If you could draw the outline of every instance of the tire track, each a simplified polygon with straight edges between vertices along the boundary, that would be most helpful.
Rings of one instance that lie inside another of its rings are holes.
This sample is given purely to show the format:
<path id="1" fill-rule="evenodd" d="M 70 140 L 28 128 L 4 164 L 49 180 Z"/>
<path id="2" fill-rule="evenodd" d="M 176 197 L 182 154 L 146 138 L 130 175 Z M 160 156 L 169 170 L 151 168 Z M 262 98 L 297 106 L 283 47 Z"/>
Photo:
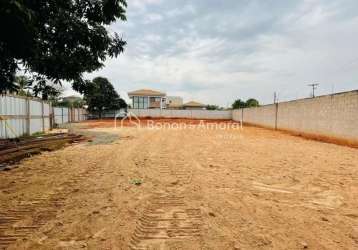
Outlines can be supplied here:
<path id="1" fill-rule="evenodd" d="M 80 184 L 78 183 L 85 181 L 90 175 L 98 172 L 100 170 L 94 166 L 90 166 L 83 172 L 74 175 L 66 181 L 62 183 L 55 189 L 55 193 L 40 195 L 13 208 L 8 208 L 5 206 L 0 207 L 0 249 L 6 249 L 6 248 L 20 239 L 27 239 L 32 233 L 36 232 L 39 228 L 48 223 L 48 221 L 55 218 L 60 208 L 64 206 L 65 201 L 68 196 L 72 194 L 74 189 Z"/>
<path id="2" fill-rule="evenodd" d="M 185 202 L 185 189 L 189 188 L 192 181 L 193 172 L 188 161 L 192 157 L 185 157 L 186 155 L 178 153 L 176 140 L 169 140 L 165 139 L 160 142 L 161 147 L 155 147 L 151 153 L 152 158 L 149 166 L 156 170 L 154 178 L 161 181 L 167 191 L 158 193 L 154 192 L 147 206 L 138 221 L 129 244 L 129 248 L 133 250 L 166 249 L 185 249 L 184 244 L 191 240 L 198 242 L 201 237 L 202 230 L 201 230 L 203 222 L 200 208 L 188 206 Z M 166 181 L 174 178 L 176 181 Z"/>
<path id="3" fill-rule="evenodd" d="M 163 249 L 167 247 L 171 242 L 191 238 L 196 238 L 201 236 L 201 230 L 202 218 L 200 209 L 194 208 L 189 208 L 184 201 L 184 197 L 170 194 L 156 194 L 150 201 L 149 206 L 145 209 L 144 213 L 138 222 L 130 243 L 130 249 L 136 250 Z"/>

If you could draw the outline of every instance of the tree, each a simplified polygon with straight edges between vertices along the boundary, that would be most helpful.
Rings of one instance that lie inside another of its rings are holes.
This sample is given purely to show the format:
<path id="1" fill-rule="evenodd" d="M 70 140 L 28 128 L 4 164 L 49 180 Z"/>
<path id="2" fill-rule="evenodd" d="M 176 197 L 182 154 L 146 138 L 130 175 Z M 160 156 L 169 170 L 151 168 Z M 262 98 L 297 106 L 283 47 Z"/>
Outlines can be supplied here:
<path id="1" fill-rule="evenodd" d="M 237 109 L 251 107 L 258 107 L 259 105 L 259 103 L 256 99 L 252 98 L 251 98 L 246 101 L 247 102 L 240 100 L 242 99 L 240 99 L 234 100 L 236 101 L 232 104 L 232 108 L 234 109 Z"/>
<path id="2" fill-rule="evenodd" d="M 86 102 L 80 97 L 79 97 L 76 99 L 71 101 L 69 100 L 64 98 L 63 100 L 56 103 L 57 106 L 67 107 L 72 108 L 70 107 L 79 108 L 83 108 L 86 104 Z"/>
<path id="3" fill-rule="evenodd" d="M 100 119 L 102 117 L 102 113 L 107 110 L 115 110 L 128 107 L 124 100 L 120 98 L 120 97 L 112 85 L 107 78 L 101 77 L 96 77 L 91 82 L 87 81 L 86 84 L 84 94 L 84 98 L 88 106 L 88 111 L 98 113 Z"/>
<path id="4" fill-rule="evenodd" d="M 237 99 L 237 101 L 236 99 L 232 105 L 232 108 L 235 109 L 245 108 L 246 107 L 246 103 L 240 99 Z"/>
<path id="5" fill-rule="evenodd" d="M 206 108 L 206 110 L 217 110 L 220 108 L 216 105 L 207 105 Z"/>
<path id="6" fill-rule="evenodd" d="M 32 83 L 32 81 L 27 76 L 23 75 L 20 75 L 15 77 L 15 83 L 17 87 L 17 91 L 18 95 L 25 96 L 31 96 L 30 91 Z"/>
<path id="7" fill-rule="evenodd" d="M 223 108 L 216 105 L 207 105 L 206 108 L 206 110 L 223 110 Z"/>
<path id="8" fill-rule="evenodd" d="M 52 102 L 57 102 L 61 94 L 63 93 L 64 89 L 63 89 L 61 84 L 52 83 L 45 80 L 39 80 L 35 86 L 33 88 L 33 93 L 35 97 L 39 97 L 41 94 L 41 99 L 44 100 L 48 100 Z"/>
<path id="9" fill-rule="evenodd" d="M 247 100 L 246 103 L 246 107 L 257 107 L 259 106 L 259 102 L 255 99 L 251 98 Z"/>
<path id="10" fill-rule="evenodd" d="M 14 82 L 15 73 L 20 68 L 48 81 L 59 83 L 63 80 L 71 81 L 75 89 L 81 91 L 85 83 L 81 75 L 86 72 L 91 72 L 102 67 L 106 57 L 116 57 L 123 52 L 126 43 L 115 32 L 112 36 L 105 28 L 117 19 L 126 21 L 126 0 L 13 0 L 1 1 L 0 8 L 0 92 L 4 93 L 16 89 Z"/>

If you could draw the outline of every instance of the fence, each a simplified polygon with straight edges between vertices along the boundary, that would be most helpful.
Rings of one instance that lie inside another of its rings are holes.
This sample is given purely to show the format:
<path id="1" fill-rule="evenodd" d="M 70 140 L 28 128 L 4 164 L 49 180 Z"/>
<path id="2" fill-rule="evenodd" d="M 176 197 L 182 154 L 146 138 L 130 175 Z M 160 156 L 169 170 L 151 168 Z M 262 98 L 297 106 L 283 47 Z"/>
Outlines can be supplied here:
<path id="1" fill-rule="evenodd" d="M 232 119 L 232 111 L 228 111 L 206 110 L 183 110 L 157 109 L 130 109 L 130 111 L 139 117 L 143 117 L 164 118 L 180 118 L 201 119 Z"/>
<path id="2" fill-rule="evenodd" d="M 319 136 L 328 137 L 353 141 L 358 141 L 358 90 L 353 91 L 311 98 L 303 99 L 262 106 L 261 107 L 241 109 L 233 111 L 233 120 L 242 121 L 245 123 L 283 130 L 315 136 Z"/>
<path id="3" fill-rule="evenodd" d="M 53 107 L 54 120 L 55 124 L 59 124 L 58 125 L 70 122 L 77 122 L 82 121 L 87 119 L 87 113 L 85 109 L 68 108 L 64 107 Z"/>
<path id="4" fill-rule="evenodd" d="M 44 132 L 49 130 L 56 124 L 61 124 L 69 122 L 78 122 L 86 119 L 87 115 L 85 109 L 77 109 L 53 107 L 48 103 L 38 99 L 32 99 L 24 97 L 8 95 L 0 96 L 0 138 L 13 138 L 25 135 L 30 135 L 39 132 Z"/>
<path id="5" fill-rule="evenodd" d="M 130 109 L 128 110 L 134 114 L 139 117 L 165 118 L 178 118 L 201 119 L 227 119 L 232 120 L 232 111 L 228 111 L 206 110 L 187 110 L 153 109 Z M 113 118 L 117 114 L 125 110 L 119 110 L 117 111 L 107 111 L 102 114 L 102 118 Z M 92 116 L 95 118 L 98 118 L 97 114 Z"/>

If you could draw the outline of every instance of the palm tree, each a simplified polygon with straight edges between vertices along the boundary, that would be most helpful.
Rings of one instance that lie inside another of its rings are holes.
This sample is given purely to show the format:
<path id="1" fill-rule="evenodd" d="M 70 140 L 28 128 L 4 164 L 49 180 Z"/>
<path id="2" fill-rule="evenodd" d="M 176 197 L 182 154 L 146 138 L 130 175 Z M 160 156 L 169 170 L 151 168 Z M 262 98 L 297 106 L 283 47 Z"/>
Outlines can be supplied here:
<path id="1" fill-rule="evenodd" d="M 24 75 L 20 75 L 15 77 L 15 82 L 17 86 L 17 91 L 18 95 L 25 96 L 31 96 L 30 92 L 29 91 L 31 88 L 32 83 L 28 77 Z"/>

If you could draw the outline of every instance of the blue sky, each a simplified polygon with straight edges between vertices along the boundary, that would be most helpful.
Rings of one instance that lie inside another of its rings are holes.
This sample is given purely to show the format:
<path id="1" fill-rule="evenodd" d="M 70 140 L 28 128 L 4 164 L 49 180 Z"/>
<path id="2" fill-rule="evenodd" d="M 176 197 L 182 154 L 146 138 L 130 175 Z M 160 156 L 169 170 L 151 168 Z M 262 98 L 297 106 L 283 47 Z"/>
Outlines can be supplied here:
<path id="1" fill-rule="evenodd" d="M 124 54 L 115 59 L 108 59 L 103 69 L 86 75 L 89 79 L 99 75 L 109 78 L 119 93 L 126 99 L 125 92 L 141 88 L 149 88 L 164 91 L 169 95 L 181 95 L 185 101 L 194 100 L 209 104 L 227 106 L 237 98 L 246 99 L 252 97 L 258 99 L 262 103 L 271 103 L 276 90 L 281 101 L 310 96 L 309 83 L 319 83 L 318 94 L 358 89 L 358 0 L 300 0 L 227 0 L 223 1 L 205 0 L 128 0 L 127 22 L 117 22 L 108 27 L 110 31 L 119 33 L 128 43 Z"/>

